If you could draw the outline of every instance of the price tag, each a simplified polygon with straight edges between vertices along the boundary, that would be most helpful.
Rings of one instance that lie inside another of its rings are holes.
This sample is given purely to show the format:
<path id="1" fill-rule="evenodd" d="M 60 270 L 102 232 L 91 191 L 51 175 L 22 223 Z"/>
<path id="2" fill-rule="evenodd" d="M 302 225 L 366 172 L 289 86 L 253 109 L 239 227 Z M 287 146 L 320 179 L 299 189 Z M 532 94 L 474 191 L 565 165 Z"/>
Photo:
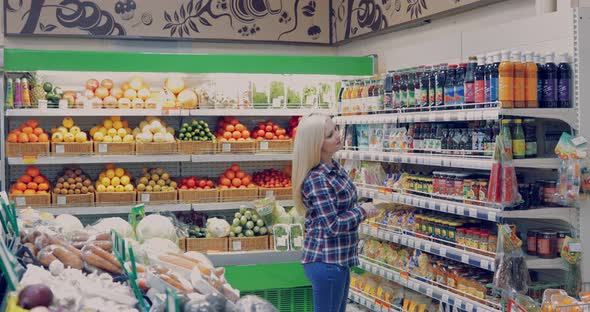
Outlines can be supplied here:
<path id="1" fill-rule="evenodd" d="M 371 268 L 371 272 L 375 274 L 377 274 L 378 270 L 379 269 L 375 266 L 372 266 Z"/>
<path id="2" fill-rule="evenodd" d="M 144 202 L 150 202 L 150 194 L 142 193 L 141 196 L 141 201 Z"/>
<path id="3" fill-rule="evenodd" d="M 497 218 L 496 212 L 490 211 L 489 213 L 488 211 L 487 218 L 490 222 L 491 221 L 495 222 Z"/>
<path id="4" fill-rule="evenodd" d="M 451 204 L 449 204 L 448 207 L 448 213 L 452 213 L 452 214 L 456 213 L 456 206 L 455 206 Z"/>
<path id="5" fill-rule="evenodd" d="M 406 246 L 408 245 L 408 241 L 407 237 L 402 237 L 401 239 L 401 243 L 402 245 L 406 245 Z"/>
<path id="6" fill-rule="evenodd" d="M 437 209 L 436 208 L 436 206 L 435 202 L 431 201 L 428 201 L 427 204 L 428 207 L 426 208 L 433 210 Z"/>
<path id="7" fill-rule="evenodd" d="M 487 110 L 483 111 L 483 119 L 488 120 L 497 120 L 499 116 L 497 108 L 492 110 Z"/>
<path id="8" fill-rule="evenodd" d="M 412 239 L 408 239 L 408 245 L 409 247 L 414 248 L 415 246 L 415 241 Z"/>
<path id="9" fill-rule="evenodd" d="M 448 208 L 448 205 L 445 203 L 441 203 L 440 206 L 440 211 L 443 212 L 447 212 Z"/>
<path id="10" fill-rule="evenodd" d="M 378 235 L 378 230 L 374 228 L 371 228 L 370 231 L 370 236 L 377 237 Z"/>
<path id="11" fill-rule="evenodd" d="M 444 247 L 441 247 L 439 251 L 440 256 L 445 257 L 446 257 L 447 251 L 448 250 Z"/>
<path id="12" fill-rule="evenodd" d="M 282 97 L 277 97 L 279 98 L 273 98 L 272 101 L 272 107 L 275 108 L 280 108 L 282 105 Z"/>
<path id="13" fill-rule="evenodd" d="M 424 246 L 424 250 L 427 252 L 431 252 L 431 249 L 432 247 L 430 243 L 425 243 Z"/>
<path id="14" fill-rule="evenodd" d="M 389 232 L 385 232 L 384 239 L 388 241 L 392 241 L 393 237 L 393 234 Z"/>
<path id="15" fill-rule="evenodd" d="M 425 208 L 426 206 L 426 201 L 424 199 L 420 199 L 418 205 L 420 207 Z"/>
<path id="16" fill-rule="evenodd" d="M 108 149 L 108 145 L 105 143 L 99 143 L 98 146 L 98 152 L 101 153 L 107 153 Z"/>
<path id="17" fill-rule="evenodd" d="M 269 148 L 269 142 L 263 141 L 261 141 L 260 144 L 260 149 L 263 150 L 268 150 Z"/>
<path id="18" fill-rule="evenodd" d="M 48 101 L 46 100 L 38 100 L 38 109 L 41 110 L 47 110 Z"/>
<path id="19" fill-rule="evenodd" d="M 236 240 L 232 242 L 232 248 L 234 251 L 238 251 L 241 250 L 241 242 L 240 240 Z"/>
<path id="20" fill-rule="evenodd" d="M 24 197 L 15 197 L 15 202 L 16 206 L 25 206 L 26 204 L 26 198 Z"/>
<path id="21" fill-rule="evenodd" d="M 461 257 L 461 262 L 468 264 L 469 264 L 469 262 L 470 258 L 468 254 L 462 254 Z"/>
<path id="22" fill-rule="evenodd" d="M 454 306 L 457 307 L 462 307 L 460 306 L 464 303 L 463 302 L 462 300 L 458 298 L 454 298 Z"/>
<path id="23" fill-rule="evenodd" d="M 388 280 L 392 280 L 394 277 L 392 272 L 388 270 L 387 272 L 386 270 L 386 277 Z"/>
<path id="24" fill-rule="evenodd" d="M 432 297 L 433 295 L 433 289 L 431 288 L 427 288 L 426 290 L 426 294 L 427 296 Z"/>
<path id="25" fill-rule="evenodd" d="M 400 279 L 401 280 L 399 275 L 394 275 L 393 278 L 394 282 L 399 283 L 400 283 Z"/>
<path id="26" fill-rule="evenodd" d="M 449 298 L 448 294 L 442 294 L 442 296 L 441 301 L 447 303 L 449 303 Z"/>
<path id="27" fill-rule="evenodd" d="M 231 144 L 229 143 L 223 143 L 222 146 L 222 152 L 231 152 Z"/>
<path id="28" fill-rule="evenodd" d="M 469 312 L 473 311 L 473 306 L 474 308 L 473 304 L 472 304 L 468 302 L 466 303 L 465 304 L 466 309 L 465 310 Z"/>
<path id="29" fill-rule="evenodd" d="M 408 287 L 408 280 L 406 279 L 401 279 L 400 282 L 401 285 L 407 287 Z"/>
<path id="30" fill-rule="evenodd" d="M 393 241 L 394 243 L 399 244 L 400 242 L 400 236 L 398 235 L 393 235 L 392 243 Z"/>
<path id="31" fill-rule="evenodd" d="M 273 197 L 274 195 L 274 191 L 272 190 L 267 190 L 265 193 L 265 197 Z"/>
<path id="32" fill-rule="evenodd" d="M 23 164 L 27 165 L 30 164 L 35 164 L 37 161 L 37 155 L 24 155 L 22 156 L 23 162 Z"/>
<path id="33" fill-rule="evenodd" d="M 68 109 L 68 101 L 66 100 L 59 100 L 58 105 L 59 109 L 64 110 Z"/>
<path id="34" fill-rule="evenodd" d="M 399 203 L 400 199 L 400 195 L 397 193 L 393 193 L 392 195 L 392 199 L 390 199 L 394 202 Z"/>
<path id="35" fill-rule="evenodd" d="M 64 145 L 60 144 L 56 144 L 55 147 L 55 153 L 59 154 L 63 154 L 65 151 Z"/>
<path id="36" fill-rule="evenodd" d="M 410 281 L 409 283 L 408 281 L 408 288 L 413 289 L 417 288 L 416 287 L 416 284 L 415 283 Z"/>
<path id="37" fill-rule="evenodd" d="M 65 205 L 67 203 L 66 196 L 57 196 L 57 204 L 60 205 Z"/>
<path id="38" fill-rule="evenodd" d="M 385 235 L 386 235 L 385 231 L 378 231 L 377 235 L 378 237 L 379 238 L 383 240 L 386 240 Z"/>
<path id="39" fill-rule="evenodd" d="M 472 111 L 470 111 L 466 113 L 466 120 L 474 120 L 475 116 L 475 113 Z"/>
<path id="40" fill-rule="evenodd" d="M 412 205 L 412 199 L 409 197 L 405 197 L 405 204 L 408 205 Z"/>
<path id="41" fill-rule="evenodd" d="M 569 243 L 568 244 L 569 250 L 570 252 L 574 252 L 578 253 L 582 252 L 582 247 L 581 243 L 573 242 Z"/>
<path id="42" fill-rule="evenodd" d="M 457 206 L 456 209 L 456 213 L 459 215 L 464 215 L 464 207 L 460 206 Z"/>
<path id="43" fill-rule="evenodd" d="M 385 270 L 382 268 L 380 268 L 379 271 L 379 275 L 385 277 L 386 275 Z"/>
<path id="44" fill-rule="evenodd" d="M 476 218 L 478 215 L 477 210 L 474 208 L 469 208 L 469 216 L 473 218 Z"/>
<path id="45" fill-rule="evenodd" d="M 450 121 L 451 119 L 451 114 L 447 112 L 443 114 L 443 121 Z"/>
<path id="46" fill-rule="evenodd" d="M 488 260 L 480 260 L 480 267 L 482 267 L 484 269 L 491 269 L 490 266 L 490 264 Z"/>

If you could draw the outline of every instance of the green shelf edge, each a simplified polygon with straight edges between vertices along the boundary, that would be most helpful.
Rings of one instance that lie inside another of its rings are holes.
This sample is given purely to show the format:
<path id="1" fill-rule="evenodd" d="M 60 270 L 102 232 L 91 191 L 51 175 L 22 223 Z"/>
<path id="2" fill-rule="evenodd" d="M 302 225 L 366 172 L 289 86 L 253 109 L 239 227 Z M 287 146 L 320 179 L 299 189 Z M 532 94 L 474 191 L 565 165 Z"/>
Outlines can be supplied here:
<path id="1" fill-rule="evenodd" d="M 302 263 L 297 262 L 291 262 L 289 263 L 283 263 L 265 264 L 241 266 L 229 266 L 225 267 L 226 272 L 225 277 L 231 286 L 243 292 L 250 292 L 274 289 L 282 289 L 300 287 L 307 287 L 312 285 L 305 276 Z"/>
<path id="2" fill-rule="evenodd" d="M 5 71 L 34 71 L 38 70 L 59 71 L 129 72 L 147 72 L 206 73 L 238 73 L 261 74 L 305 74 L 355 76 L 368 76 L 373 74 L 373 58 L 369 56 L 362 57 L 340 56 L 302 56 L 268 55 L 212 54 L 183 54 L 161 53 L 127 52 L 71 51 L 59 50 L 44 50 L 4 49 L 4 61 Z"/>

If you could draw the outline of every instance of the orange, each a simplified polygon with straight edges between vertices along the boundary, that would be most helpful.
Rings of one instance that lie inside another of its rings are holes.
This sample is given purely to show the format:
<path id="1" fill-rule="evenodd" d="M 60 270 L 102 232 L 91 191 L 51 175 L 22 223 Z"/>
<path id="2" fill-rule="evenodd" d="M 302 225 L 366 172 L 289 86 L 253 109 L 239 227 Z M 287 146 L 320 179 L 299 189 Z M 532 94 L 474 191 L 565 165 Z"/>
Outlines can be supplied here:
<path id="1" fill-rule="evenodd" d="M 41 183 L 39 184 L 38 185 L 38 191 L 46 191 L 50 188 L 49 187 L 48 183 Z"/>
<path id="2" fill-rule="evenodd" d="M 48 194 L 47 191 L 43 190 L 44 191 L 37 191 L 36 194 Z"/>
<path id="3" fill-rule="evenodd" d="M 236 139 L 232 137 L 233 138 L 229 138 L 228 141 L 231 142 L 236 142 Z"/>
<path id="4" fill-rule="evenodd" d="M 231 132 L 235 131 L 235 127 L 234 126 L 230 124 L 231 125 L 227 125 L 225 128 L 225 130 Z"/>
<path id="5" fill-rule="evenodd" d="M 28 195 L 35 195 L 36 193 L 36 191 L 32 189 L 28 189 L 24 191 L 23 194 Z"/>
<path id="6" fill-rule="evenodd" d="M 230 169 L 228 169 L 224 174 L 226 178 L 231 179 L 235 178 L 235 172 Z"/>
<path id="7" fill-rule="evenodd" d="M 38 168 L 32 166 L 28 166 L 30 167 L 27 167 L 26 172 L 29 176 L 33 177 L 33 178 L 41 174 Z"/>
<path id="8" fill-rule="evenodd" d="M 33 132 L 33 128 L 26 126 L 28 127 L 23 127 L 22 130 L 22 132 L 28 134 L 32 134 Z"/>
<path id="9" fill-rule="evenodd" d="M 246 138 L 250 138 L 250 132 L 247 130 L 243 130 L 242 133 L 242 137 L 248 139 Z"/>
<path id="10" fill-rule="evenodd" d="M 223 138 L 228 139 L 232 137 L 232 133 L 228 131 L 227 131 L 223 133 Z"/>
<path id="11" fill-rule="evenodd" d="M 29 182 L 27 185 L 28 190 L 29 189 L 36 190 L 38 189 L 38 184 L 34 182 Z"/>
<path id="12" fill-rule="evenodd" d="M 239 131 L 233 131 L 232 135 L 233 137 L 233 138 L 237 139 L 241 138 L 241 132 Z"/>
<path id="13" fill-rule="evenodd" d="M 38 142 L 38 140 L 39 140 L 37 135 L 33 133 L 29 134 L 29 142 L 36 143 L 34 142 Z"/>
<path id="14" fill-rule="evenodd" d="M 272 128 L 272 130 L 276 132 L 278 129 L 279 131 L 279 129 L 278 125 L 273 125 Z"/>
<path id="15" fill-rule="evenodd" d="M 17 135 L 17 136 L 21 134 L 23 132 L 19 129 L 15 129 L 11 132 L 13 133 Z"/>
<path id="16" fill-rule="evenodd" d="M 280 140 L 284 140 L 285 139 L 284 134 L 283 136 L 282 134 L 278 136 L 279 141 Z"/>
<path id="17" fill-rule="evenodd" d="M 39 122 L 38 121 L 33 119 L 29 119 L 28 121 L 27 119 L 26 125 L 27 125 L 32 128 L 37 128 L 39 124 Z"/>
<path id="18" fill-rule="evenodd" d="M 25 183 L 21 182 L 17 182 L 14 186 L 17 190 L 23 191 L 27 189 L 27 185 Z"/>
<path id="19" fill-rule="evenodd" d="M 219 188 L 222 189 L 228 189 L 228 186 L 226 185 L 220 185 Z"/>
<path id="20" fill-rule="evenodd" d="M 33 178 L 30 176 L 26 174 L 20 177 L 18 181 L 26 184 L 32 181 Z"/>
<path id="21" fill-rule="evenodd" d="M 35 128 L 34 127 L 33 133 L 37 135 L 38 136 L 44 133 L 44 130 L 41 128 L 37 128 L 39 127 Z"/>
<path id="22" fill-rule="evenodd" d="M 242 182 L 241 179 L 237 178 L 233 178 L 235 179 L 232 179 L 232 185 L 237 187 L 241 185 Z"/>
<path id="23" fill-rule="evenodd" d="M 18 136 L 14 133 L 9 133 L 7 137 L 7 141 L 10 143 L 17 143 L 18 139 Z"/>
<path id="24" fill-rule="evenodd" d="M 23 193 L 23 191 L 15 189 L 13 189 L 12 191 L 11 189 L 11 194 L 18 195 L 22 195 Z"/>
<path id="25" fill-rule="evenodd" d="M 236 172 L 240 171 L 240 166 L 237 164 L 232 164 L 230 168 L 232 171 Z"/>
<path id="26" fill-rule="evenodd" d="M 259 130 L 258 129 L 257 134 L 259 137 L 264 137 L 265 133 L 266 134 L 265 130 Z"/>
<path id="27" fill-rule="evenodd" d="M 238 120 L 234 118 L 234 120 L 233 118 L 230 122 L 230 124 L 235 126 L 236 125 L 240 122 Z"/>
<path id="28" fill-rule="evenodd" d="M 239 124 L 235 125 L 235 130 L 240 131 L 240 132 L 245 130 L 246 129 L 244 125 L 237 123 Z"/>
<path id="29" fill-rule="evenodd" d="M 45 133 L 43 133 L 38 136 L 39 142 L 48 142 L 49 140 L 49 138 L 47 134 Z"/>
<path id="30" fill-rule="evenodd" d="M 265 128 L 266 131 L 268 132 L 273 131 L 273 127 L 269 125 L 268 124 Z"/>
<path id="31" fill-rule="evenodd" d="M 235 177 L 236 175 L 236 178 L 242 179 L 247 175 L 242 171 L 237 171 Z"/>
<path id="32" fill-rule="evenodd" d="M 33 180 L 33 182 L 38 183 L 38 184 L 46 182 L 46 181 L 45 177 L 41 176 L 36 176 Z"/>
<path id="33" fill-rule="evenodd" d="M 27 134 L 25 133 L 20 133 L 18 136 L 18 142 L 21 143 L 25 143 L 29 142 L 29 138 Z"/>
<path id="34" fill-rule="evenodd" d="M 226 187 L 230 185 L 231 185 L 231 180 L 227 178 L 221 178 L 220 181 L 220 185 L 222 186 L 226 186 Z"/>
<path id="35" fill-rule="evenodd" d="M 251 183 L 251 178 L 248 176 L 245 177 L 241 179 L 242 185 L 250 185 Z"/>
<path id="36" fill-rule="evenodd" d="M 264 136 L 265 139 L 269 140 L 273 139 L 274 134 L 271 132 L 267 132 Z"/>

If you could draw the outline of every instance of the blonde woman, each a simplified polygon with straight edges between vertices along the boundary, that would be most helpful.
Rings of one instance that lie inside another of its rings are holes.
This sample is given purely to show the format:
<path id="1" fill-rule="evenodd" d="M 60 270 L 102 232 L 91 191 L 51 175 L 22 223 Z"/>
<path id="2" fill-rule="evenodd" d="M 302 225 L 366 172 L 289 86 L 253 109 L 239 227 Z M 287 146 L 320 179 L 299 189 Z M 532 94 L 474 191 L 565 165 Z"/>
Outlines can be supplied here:
<path id="1" fill-rule="evenodd" d="M 357 204 L 357 190 L 345 171 L 333 158 L 334 153 L 341 149 L 342 145 L 338 128 L 329 116 L 315 114 L 303 118 L 298 125 L 294 148 L 294 155 L 292 175 L 293 185 L 293 196 L 295 205 L 306 218 L 305 224 L 306 236 L 304 241 L 303 260 L 305 274 L 312 284 L 315 312 L 345 312 L 350 279 L 350 267 L 358 265 L 357 249 L 358 239 L 357 228 L 367 215 L 366 211 Z"/>

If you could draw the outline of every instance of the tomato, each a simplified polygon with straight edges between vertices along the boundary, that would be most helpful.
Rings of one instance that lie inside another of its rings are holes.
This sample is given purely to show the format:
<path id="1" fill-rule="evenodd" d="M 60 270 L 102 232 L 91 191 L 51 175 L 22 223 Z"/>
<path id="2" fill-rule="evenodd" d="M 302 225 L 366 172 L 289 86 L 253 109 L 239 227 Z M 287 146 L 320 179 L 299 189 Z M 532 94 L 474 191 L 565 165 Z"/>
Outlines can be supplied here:
<path id="1" fill-rule="evenodd" d="M 267 125 L 265 128 L 266 131 L 269 132 L 273 131 L 273 129 L 272 125 Z"/>
<path id="2" fill-rule="evenodd" d="M 265 130 L 266 126 L 262 123 L 259 123 L 258 125 L 258 129 L 263 130 Z"/>
<path id="3" fill-rule="evenodd" d="M 188 180 L 186 184 L 189 188 L 191 188 L 195 187 L 196 183 L 196 181 L 192 178 L 188 179 Z"/>

